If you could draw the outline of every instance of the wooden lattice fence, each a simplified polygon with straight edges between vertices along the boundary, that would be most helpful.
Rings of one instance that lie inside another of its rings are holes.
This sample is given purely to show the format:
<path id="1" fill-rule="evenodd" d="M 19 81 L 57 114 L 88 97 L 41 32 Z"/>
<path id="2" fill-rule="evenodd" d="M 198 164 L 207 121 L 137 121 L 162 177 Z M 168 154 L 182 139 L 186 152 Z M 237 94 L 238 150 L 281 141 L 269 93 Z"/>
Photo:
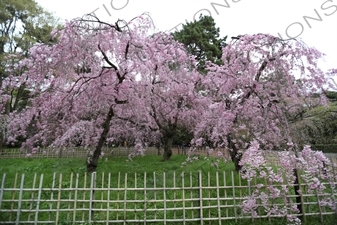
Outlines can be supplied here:
<path id="1" fill-rule="evenodd" d="M 249 182 L 242 180 L 236 172 L 200 172 L 178 174 L 173 171 L 159 174 L 155 173 L 147 173 L 123 174 L 119 173 L 85 174 L 54 174 L 50 176 L 36 174 L 32 177 L 27 177 L 23 174 L 12 177 L 6 177 L 6 173 L 2 175 L 0 185 L 0 224 L 54 224 L 58 225 L 73 224 L 149 224 L 153 223 L 160 224 L 226 224 L 230 221 L 236 222 L 260 220 L 273 223 L 276 219 L 286 224 L 285 218 L 277 218 L 277 215 L 266 215 L 263 204 L 259 202 L 258 214 L 255 218 L 243 213 L 241 207 L 242 201 L 256 189 L 256 181 Z M 320 205 L 319 201 L 324 197 L 336 197 L 337 193 L 331 191 L 324 195 L 306 192 L 307 184 L 299 184 L 302 190 L 303 208 L 303 219 L 317 219 L 317 225 L 334 216 L 336 212 L 325 206 Z M 289 202 L 295 202 L 296 195 L 291 190 L 286 197 Z M 277 204 L 279 208 L 285 204 L 278 200 L 270 197 L 269 203 Z"/>

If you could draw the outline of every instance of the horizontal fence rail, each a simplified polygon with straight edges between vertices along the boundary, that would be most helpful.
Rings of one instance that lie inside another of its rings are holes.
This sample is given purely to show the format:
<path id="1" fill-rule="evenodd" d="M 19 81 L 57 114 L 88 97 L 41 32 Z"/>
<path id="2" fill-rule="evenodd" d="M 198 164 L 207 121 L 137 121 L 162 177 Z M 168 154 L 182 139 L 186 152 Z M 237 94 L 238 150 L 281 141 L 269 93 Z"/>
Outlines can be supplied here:
<path id="1" fill-rule="evenodd" d="M 36 174 L 30 178 L 24 174 L 18 174 L 14 177 L 7 177 L 3 173 L 0 183 L 0 224 L 54 224 L 58 225 L 71 224 L 144 224 L 148 223 L 165 224 L 227 224 L 230 219 L 235 222 L 245 220 L 252 221 L 260 219 L 272 222 L 275 218 L 286 223 L 285 218 L 280 218 L 276 215 L 267 215 L 263 210 L 265 205 L 258 203 L 258 215 L 253 218 L 241 210 L 242 202 L 255 190 L 257 183 L 256 179 L 250 182 L 242 179 L 237 172 L 212 172 L 177 173 L 173 171 L 164 173 L 145 173 L 123 174 L 119 173 L 83 174 L 59 174 L 55 173 L 51 176 L 40 175 Z M 315 193 L 306 193 L 307 184 L 300 184 L 301 196 L 304 205 L 302 214 L 295 215 L 307 218 L 318 216 L 321 223 L 325 217 L 337 213 L 326 206 L 319 205 L 319 201 L 325 197 L 337 197 L 335 191 L 322 195 Z M 290 202 L 296 202 L 297 195 L 292 190 L 285 198 Z M 269 204 L 274 204 L 282 207 L 285 203 L 269 196 Z M 263 180 L 265 187 L 268 181 Z"/>

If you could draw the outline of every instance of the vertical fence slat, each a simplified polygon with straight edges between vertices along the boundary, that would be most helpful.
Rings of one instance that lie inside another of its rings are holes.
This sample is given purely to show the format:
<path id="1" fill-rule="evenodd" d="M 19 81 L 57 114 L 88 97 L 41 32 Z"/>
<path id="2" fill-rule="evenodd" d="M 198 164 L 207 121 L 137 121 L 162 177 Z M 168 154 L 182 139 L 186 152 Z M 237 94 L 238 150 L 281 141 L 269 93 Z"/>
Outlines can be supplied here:
<path id="1" fill-rule="evenodd" d="M 234 212 L 235 220 L 236 224 L 238 222 L 237 209 L 236 201 L 235 190 L 235 184 L 234 173 L 235 172 L 231 171 L 231 185 L 233 194 L 233 198 Z"/>
<path id="2" fill-rule="evenodd" d="M 119 208 L 120 192 L 120 185 L 121 179 L 120 172 L 118 172 L 118 180 L 117 189 L 118 187 L 117 194 L 117 201 L 116 205 L 117 203 L 116 209 L 117 207 L 117 211 L 116 215 L 117 213 L 116 218 L 116 220 L 119 220 Z"/>
<path id="3" fill-rule="evenodd" d="M 210 208 L 211 204 L 211 199 L 210 201 L 211 195 L 211 188 L 210 190 L 211 184 L 210 177 L 210 173 L 208 170 L 207 177 L 207 183 L 208 189 L 207 187 L 208 197 L 208 205 Z M 208 218 L 211 218 L 211 211 L 209 207 L 208 210 Z"/>
<path id="4" fill-rule="evenodd" d="M 247 181 L 248 187 L 248 196 L 251 196 L 251 180 L 249 180 Z M 252 223 L 254 223 L 254 217 L 251 217 Z M 256 181 L 256 177 L 254 177 L 255 181 Z M 256 182 L 254 183 L 256 184 Z"/>
<path id="5" fill-rule="evenodd" d="M 202 225 L 203 223 L 203 190 L 202 173 L 200 170 L 198 173 L 199 192 L 199 198 L 200 214 L 199 216 L 200 220 L 200 224 Z"/>
<path id="6" fill-rule="evenodd" d="M 320 221 L 322 225 L 323 223 L 323 219 L 322 208 L 320 204 L 320 197 L 318 193 L 317 188 L 315 191 L 317 202 L 317 206 L 319 210 Z"/>
<path id="7" fill-rule="evenodd" d="M 34 224 L 37 225 L 37 223 L 39 219 L 38 217 L 40 205 L 41 196 L 43 185 L 43 174 L 41 174 L 40 179 L 38 194 L 37 198 L 36 209 L 35 215 Z"/>
<path id="8" fill-rule="evenodd" d="M 108 173 L 108 184 L 107 188 L 108 186 L 107 195 L 107 208 L 106 221 L 106 225 L 109 225 L 109 221 L 110 209 L 110 196 L 111 180 L 111 173 Z"/>
<path id="9" fill-rule="evenodd" d="M 221 225 L 221 209 L 220 194 L 219 185 L 220 187 L 219 180 L 219 174 L 217 170 L 216 173 L 216 185 L 217 201 L 218 217 L 218 224 Z"/>
<path id="10" fill-rule="evenodd" d="M 167 173 L 163 172 L 163 195 L 164 211 L 164 224 L 166 225 L 166 218 L 167 210 L 166 206 L 167 208 L 166 202 L 167 204 L 166 195 L 166 174 Z"/>
<path id="11" fill-rule="evenodd" d="M 146 177 L 147 173 L 145 171 L 144 173 L 144 186 L 143 184 L 144 188 L 144 210 L 143 208 L 144 212 L 144 224 L 146 224 L 147 214 L 147 187 L 146 182 L 147 178 L 146 180 L 147 175 Z"/>
<path id="12" fill-rule="evenodd" d="M 154 191 L 154 200 L 155 200 L 154 204 L 154 208 L 157 209 L 156 201 L 157 199 L 156 183 L 156 174 L 157 173 L 153 172 L 153 179 L 154 185 L 153 183 Z M 154 220 L 158 219 L 157 218 L 157 210 L 155 210 L 154 215 Z"/>
<path id="13" fill-rule="evenodd" d="M 31 199 L 29 209 L 28 218 L 28 222 L 29 220 L 30 222 L 32 213 L 34 200 L 35 191 L 31 191 Z M 32 189 L 36 189 L 35 188 L 37 173 L 34 173 L 32 187 Z"/>
<path id="14" fill-rule="evenodd" d="M 19 224 L 20 220 L 21 207 L 22 203 L 22 198 L 24 186 L 24 180 L 25 176 L 23 173 L 21 177 L 20 189 L 19 193 L 18 206 L 17 211 L 16 224 Z"/>
<path id="15" fill-rule="evenodd" d="M 193 196 L 194 198 L 193 191 L 193 176 L 191 171 L 189 174 L 189 183 L 190 183 L 189 187 L 190 191 L 191 207 L 192 209 L 191 210 L 193 220 L 195 218 L 194 213 L 194 208 L 193 210 L 194 205 Z"/>
<path id="16" fill-rule="evenodd" d="M 129 174 L 125 173 L 124 188 L 124 224 L 126 224 L 126 220 L 127 216 L 126 212 L 127 206 L 127 187 L 128 185 L 127 186 L 128 181 L 127 183 L 128 176 L 127 175 Z"/>
<path id="17" fill-rule="evenodd" d="M 62 188 L 62 174 L 59 174 L 59 183 L 58 194 L 58 198 L 56 210 L 56 215 L 55 224 L 57 225 L 59 221 L 60 207 L 61 196 Z"/>
<path id="18" fill-rule="evenodd" d="M 337 163 L 337 158 L 331 159 L 330 157 L 330 159 L 332 162 L 332 167 L 333 179 L 332 183 L 333 181 L 336 187 L 337 179 L 336 172 L 337 164 L 335 164 L 335 162 Z M 334 192 L 334 188 L 333 188 L 331 183 L 330 182 L 331 196 L 333 200 L 333 202 L 337 203 L 336 202 L 335 194 L 336 195 Z M 337 216 L 337 204 L 335 204 L 335 209 L 334 211 Z"/>
<path id="19" fill-rule="evenodd" d="M 304 222 L 306 222 L 306 215 L 304 201 L 303 194 L 301 193 L 295 193 L 295 194 L 300 196 L 300 204 L 302 211 L 302 217 Z M 303 191 L 302 190 L 301 174 L 300 173 L 296 168 L 295 172 L 297 176 L 297 178 L 296 178 L 298 181 L 298 186 L 299 190 Z M 296 186 L 296 181 L 295 184 Z"/>
<path id="20" fill-rule="evenodd" d="M 71 202 L 72 198 L 72 192 L 71 190 L 73 186 L 73 172 L 71 172 L 70 177 L 70 183 L 69 190 L 70 188 L 69 192 L 68 205 L 67 217 L 67 221 L 71 220 L 70 219 L 71 205 L 72 200 Z"/>
<path id="21" fill-rule="evenodd" d="M 94 205 L 95 195 L 96 179 L 96 172 L 93 172 L 91 175 L 90 191 L 89 202 L 89 207 L 88 218 L 89 216 L 88 220 L 90 224 L 91 223 L 94 221 L 92 221 L 94 217 L 94 209 L 93 211 Z"/>
<path id="22" fill-rule="evenodd" d="M 332 169 L 334 170 L 334 169 L 337 165 L 337 157 L 332 157 L 330 156 L 329 158 L 331 162 Z M 336 176 L 334 179 L 335 183 L 336 181 Z"/>
<path id="23" fill-rule="evenodd" d="M 175 200 L 177 195 L 176 194 L 176 173 L 174 170 L 173 175 L 173 189 L 174 187 L 173 195 L 173 199 Z M 176 210 L 175 210 L 177 207 L 176 201 L 174 201 L 174 219 L 178 218 L 176 216 Z"/>
<path id="24" fill-rule="evenodd" d="M 182 205 L 183 211 L 183 223 L 184 225 L 186 224 L 185 217 L 186 219 L 186 214 L 185 203 L 186 205 L 185 198 L 185 175 L 183 171 L 181 175 L 182 177 L 182 185 L 181 183 L 182 189 L 182 197 L 183 207 Z"/>
<path id="25" fill-rule="evenodd" d="M 56 177 L 56 173 L 53 173 L 53 177 L 51 191 L 51 195 L 49 207 L 49 213 L 48 218 L 49 216 L 49 221 L 53 220 L 51 218 L 52 212 L 53 214 L 52 208 L 53 210 L 53 200 L 54 190 Z"/>
<path id="26" fill-rule="evenodd" d="M 99 217 L 100 219 L 103 218 L 103 207 L 104 197 L 104 193 L 105 192 L 101 191 L 100 207 L 101 210 L 99 212 Z M 102 184 L 101 188 L 104 189 L 104 185 L 105 181 L 104 183 L 105 178 L 105 174 L 106 173 L 102 172 L 101 181 L 101 186 Z M 108 211 L 108 208 L 107 209 Z"/>
<path id="27" fill-rule="evenodd" d="M 84 173 L 84 178 L 83 191 L 84 189 L 83 194 L 83 196 L 82 200 L 83 198 L 82 209 L 83 207 L 82 214 L 82 221 L 86 221 L 85 214 L 85 210 L 86 206 L 85 201 L 86 203 L 86 195 L 87 189 L 86 191 L 87 185 L 87 173 Z"/>
<path id="28" fill-rule="evenodd" d="M 1 208 L 3 198 L 4 188 L 4 187 L 6 175 L 6 173 L 4 173 L 3 176 L 1 184 L 0 195 L 0 210 Z"/>
<path id="29" fill-rule="evenodd" d="M 135 213 L 134 216 L 135 221 L 137 219 L 137 215 L 136 211 L 137 207 L 137 203 L 135 201 L 134 208 Z M 134 176 L 135 182 L 135 186 L 133 187 L 137 188 L 137 173 L 133 174 L 136 176 Z M 137 200 L 137 191 L 134 191 L 134 199 Z"/>
<path id="30" fill-rule="evenodd" d="M 12 190 L 12 196 L 11 207 L 11 211 L 10 215 L 9 220 L 12 221 L 12 217 L 14 210 L 14 203 L 16 191 L 14 190 Z M 15 177 L 13 188 L 14 189 L 15 189 L 17 185 L 18 173 L 17 174 L 16 172 Z"/>
<path id="31" fill-rule="evenodd" d="M 79 175 L 77 172 L 76 174 L 75 186 L 74 201 L 73 216 L 73 221 L 71 222 L 75 223 L 76 221 L 77 204 L 78 198 L 78 187 L 79 179 Z"/>
<path id="32" fill-rule="evenodd" d="M 239 199 L 243 199 L 242 196 L 243 198 L 242 191 L 243 187 L 242 186 L 241 176 L 242 175 L 238 174 L 239 184 Z M 241 209 L 240 211 L 241 217 L 243 217 L 243 213 Z M 233 184 L 234 186 L 236 185 L 234 184 Z"/>
<path id="33" fill-rule="evenodd" d="M 226 213 L 226 217 L 229 217 L 229 210 L 227 206 L 228 205 L 227 196 L 227 186 L 226 173 L 227 172 L 223 171 L 224 185 L 224 196 L 226 200 L 225 199 Z"/>
<path id="34" fill-rule="evenodd" d="M 267 179 L 268 178 L 264 177 L 264 186 L 267 187 L 268 181 L 267 183 Z M 268 216 L 268 222 L 271 223 L 270 213 Z M 269 195 L 268 191 L 267 190 L 267 195 Z M 269 199 L 268 202 L 269 204 Z M 259 209 L 260 209 L 260 208 L 259 207 Z M 260 214 L 260 211 L 259 212 Z"/>

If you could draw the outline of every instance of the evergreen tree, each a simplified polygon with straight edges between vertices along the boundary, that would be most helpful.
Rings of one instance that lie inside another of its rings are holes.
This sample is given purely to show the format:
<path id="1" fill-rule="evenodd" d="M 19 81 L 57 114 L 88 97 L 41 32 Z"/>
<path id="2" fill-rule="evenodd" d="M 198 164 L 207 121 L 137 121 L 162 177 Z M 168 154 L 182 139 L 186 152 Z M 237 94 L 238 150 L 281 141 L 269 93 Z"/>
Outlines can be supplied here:
<path id="1" fill-rule="evenodd" d="M 182 30 L 173 33 L 174 38 L 181 43 L 184 44 L 189 53 L 195 56 L 199 72 L 206 74 L 205 67 L 206 61 L 210 61 L 218 65 L 222 65 L 223 63 L 221 59 L 222 53 L 222 48 L 226 46 L 226 40 L 227 36 L 223 38 L 220 38 L 220 29 L 216 25 L 213 18 L 209 16 L 200 15 L 199 21 L 188 22 L 184 24 Z"/>

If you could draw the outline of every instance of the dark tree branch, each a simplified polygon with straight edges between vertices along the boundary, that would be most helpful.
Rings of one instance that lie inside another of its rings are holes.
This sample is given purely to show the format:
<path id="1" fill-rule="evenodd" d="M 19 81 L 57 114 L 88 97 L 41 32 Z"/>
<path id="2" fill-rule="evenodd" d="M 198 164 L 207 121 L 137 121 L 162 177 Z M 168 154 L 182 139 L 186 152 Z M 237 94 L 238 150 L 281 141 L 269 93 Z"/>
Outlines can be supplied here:
<path id="1" fill-rule="evenodd" d="M 101 52 L 105 61 L 113 68 L 117 71 L 118 71 L 117 65 L 116 67 L 108 58 L 104 51 L 101 49 L 100 44 L 98 44 L 98 48 Z"/>
<path id="2" fill-rule="evenodd" d="M 128 41 L 125 52 L 125 59 L 126 61 L 127 57 L 129 49 L 129 41 Z"/>
<path id="3" fill-rule="evenodd" d="M 99 44 L 98 43 L 98 48 L 102 54 L 104 59 L 116 72 L 117 78 L 118 76 L 119 83 L 120 83 L 124 80 L 125 76 L 125 73 L 122 77 L 120 74 L 118 69 L 116 65 L 115 65 L 110 61 L 105 53 L 101 48 Z M 105 68 L 107 68 L 106 66 Z"/>

